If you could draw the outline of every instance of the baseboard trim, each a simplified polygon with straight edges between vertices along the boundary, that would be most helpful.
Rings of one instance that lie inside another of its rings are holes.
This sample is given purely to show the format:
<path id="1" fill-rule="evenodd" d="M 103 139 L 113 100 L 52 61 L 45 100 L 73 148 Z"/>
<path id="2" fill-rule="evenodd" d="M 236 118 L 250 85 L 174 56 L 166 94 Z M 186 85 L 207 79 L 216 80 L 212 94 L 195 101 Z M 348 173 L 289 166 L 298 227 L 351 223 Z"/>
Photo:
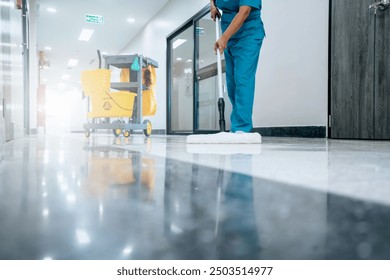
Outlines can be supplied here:
<path id="1" fill-rule="evenodd" d="M 262 136 L 271 137 L 289 137 L 312 138 L 326 138 L 326 130 L 327 130 L 326 126 L 303 126 L 301 127 L 258 127 L 253 129 L 253 132 L 259 132 Z M 166 130 L 164 129 L 155 129 L 152 131 L 152 135 L 167 135 Z M 71 131 L 71 133 L 84 133 L 84 131 Z M 135 131 L 135 134 L 142 133 L 141 131 Z M 102 134 L 106 134 L 108 132 L 102 132 Z M 93 133 L 99 133 L 98 131 Z"/>
<path id="2" fill-rule="evenodd" d="M 152 135 L 165 135 L 167 134 L 165 129 L 153 129 L 152 131 Z"/>
<path id="3" fill-rule="evenodd" d="M 164 129 L 153 129 L 152 131 L 152 135 L 166 135 L 166 130 Z M 92 132 L 95 134 L 104 134 L 111 133 L 111 131 L 105 131 L 104 130 L 100 131 Z M 77 131 L 71 131 L 71 133 L 80 133 L 84 134 L 86 132 L 82 131 Z M 134 131 L 134 134 L 141 134 L 144 132 L 140 131 Z"/>
<path id="4" fill-rule="evenodd" d="M 268 127 L 254 128 L 253 131 L 259 133 L 263 136 L 272 137 L 289 137 L 312 138 L 326 138 L 326 126 L 305 126 L 303 127 Z"/>

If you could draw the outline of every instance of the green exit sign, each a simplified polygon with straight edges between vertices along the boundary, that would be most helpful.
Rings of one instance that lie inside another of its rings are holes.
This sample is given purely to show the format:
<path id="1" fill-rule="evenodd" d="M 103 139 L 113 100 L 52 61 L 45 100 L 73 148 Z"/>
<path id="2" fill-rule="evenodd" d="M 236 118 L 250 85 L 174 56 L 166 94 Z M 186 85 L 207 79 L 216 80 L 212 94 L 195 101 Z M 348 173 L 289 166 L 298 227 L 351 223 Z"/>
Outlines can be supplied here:
<path id="1" fill-rule="evenodd" d="M 85 21 L 88 23 L 103 24 L 104 22 L 104 17 L 99 15 L 95 15 L 87 14 L 85 16 Z"/>

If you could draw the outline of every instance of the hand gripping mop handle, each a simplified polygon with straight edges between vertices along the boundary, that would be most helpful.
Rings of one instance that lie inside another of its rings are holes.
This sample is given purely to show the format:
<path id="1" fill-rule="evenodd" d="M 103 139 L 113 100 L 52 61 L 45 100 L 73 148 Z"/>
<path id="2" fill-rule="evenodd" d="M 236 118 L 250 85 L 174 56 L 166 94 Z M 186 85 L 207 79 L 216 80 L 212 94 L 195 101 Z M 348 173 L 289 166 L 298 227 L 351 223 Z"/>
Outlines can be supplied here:
<path id="1" fill-rule="evenodd" d="M 217 63 L 218 81 L 218 85 L 219 97 L 218 101 L 219 121 L 220 131 L 222 132 L 226 131 L 225 124 L 225 119 L 224 114 L 225 108 L 225 104 L 223 96 L 222 74 L 222 71 L 221 54 L 218 48 L 217 53 Z M 219 17 L 217 16 L 215 20 L 216 24 L 216 40 L 218 41 L 220 34 Z"/>

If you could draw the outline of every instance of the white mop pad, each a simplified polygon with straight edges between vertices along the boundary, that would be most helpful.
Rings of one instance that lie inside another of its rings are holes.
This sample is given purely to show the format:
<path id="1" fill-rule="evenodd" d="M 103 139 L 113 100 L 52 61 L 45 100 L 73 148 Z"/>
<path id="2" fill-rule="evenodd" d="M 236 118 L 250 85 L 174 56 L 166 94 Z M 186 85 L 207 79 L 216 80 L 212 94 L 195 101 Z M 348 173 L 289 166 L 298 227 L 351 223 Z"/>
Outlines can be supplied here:
<path id="1" fill-rule="evenodd" d="M 221 132 L 219 133 L 213 134 L 195 135 L 191 135 L 187 137 L 186 142 L 188 144 L 261 144 L 261 135 L 258 133 L 251 133 L 237 132 L 235 133 Z"/>

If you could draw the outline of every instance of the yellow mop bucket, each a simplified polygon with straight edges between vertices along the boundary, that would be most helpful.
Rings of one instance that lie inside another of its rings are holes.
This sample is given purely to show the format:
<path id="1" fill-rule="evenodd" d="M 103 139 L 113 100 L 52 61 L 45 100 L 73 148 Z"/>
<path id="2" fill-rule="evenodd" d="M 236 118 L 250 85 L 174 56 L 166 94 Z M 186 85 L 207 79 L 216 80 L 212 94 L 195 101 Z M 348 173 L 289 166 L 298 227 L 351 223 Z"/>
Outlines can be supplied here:
<path id="1" fill-rule="evenodd" d="M 137 94 L 129 91 L 120 91 L 110 92 L 111 71 L 108 69 L 99 69 L 95 70 L 89 70 L 81 72 L 81 81 L 83 89 L 85 95 L 90 97 L 91 101 L 92 109 L 88 114 L 89 118 L 131 117 L 133 116 L 134 99 Z"/>

